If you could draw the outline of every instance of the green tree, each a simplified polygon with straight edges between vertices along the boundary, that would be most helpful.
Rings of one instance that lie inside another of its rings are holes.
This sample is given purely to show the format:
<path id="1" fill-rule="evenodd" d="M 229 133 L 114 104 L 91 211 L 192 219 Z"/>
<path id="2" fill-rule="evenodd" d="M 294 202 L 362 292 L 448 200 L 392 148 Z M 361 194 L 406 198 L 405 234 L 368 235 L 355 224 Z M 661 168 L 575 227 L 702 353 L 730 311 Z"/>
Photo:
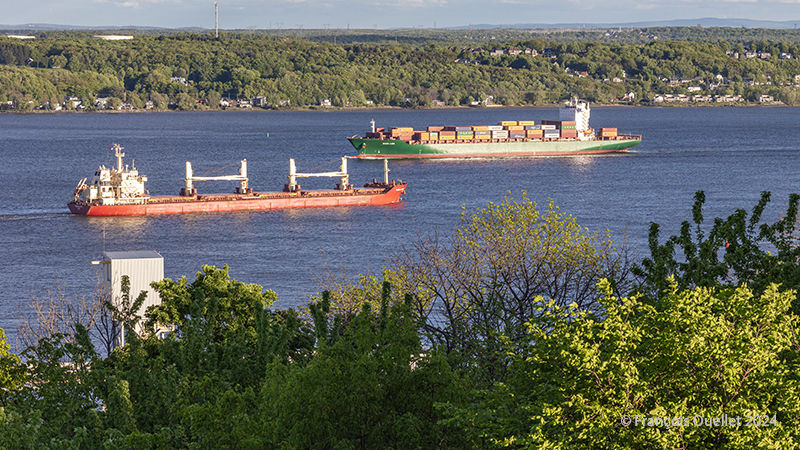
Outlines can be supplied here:
<path id="1" fill-rule="evenodd" d="M 67 63 L 68 62 L 67 58 L 60 54 L 56 55 L 55 55 L 50 58 L 50 66 L 53 68 L 63 68 Z"/>
<path id="2" fill-rule="evenodd" d="M 169 98 L 165 95 L 158 93 L 152 93 L 150 97 L 153 103 L 154 109 L 164 110 L 168 109 L 169 105 Z"/>
<path id="3" fill-rule="evenodd" d="M 8 395 L 19 389 L 24 381 L 24 367 L 21 363 L 21 359 L 16 355 L 10 352 L 10 345 L 6 342 L 6 338 L 4 330 L 0 328 L 0 406 L 6 406 Z"/>
<path id="4" fill-rule="evenodd" d="M 109 97 L 107 103 L 107 108 L 113 110 L 120 110 L 123 103 L 121 99 L 116 97 Z"/>
<path id="5" fill-rule="evenodd" d="M 20 414 L 27 426 L 37 427 L 39 435 L 39 442 L 60 441 L 70 441 L 90 439 L 88 435 L 98 428 L 100 422 L 98 408 L 100 398 L 97 388 L 97 379 L 91 367 L 100 360 L 84 325 L 75 324 L 76 333 L 72 336 L 57 334 L 40 339 L 38 344 L 25 350 L 22 355 L 27 365 L 27 382 L 14 396 L 12 408 L 15 412 Z M 27 418 L 32 418 L 29 423 Z"/>
<path id="6" fill-rule="evenodd" d="M 508 383 L 482 393 L 475 405 L 452 414 L 452 419 L 488 446 L 520 448 L 594 448 L 599 449 L 680 448 L 750 449 L 767 445 L 777 448 L 795 448 L 800 438 L 800 381 L 797 376 L 798 360 L 797 316 L 788 313 L 795 292 L 781 292 L 773 284 L 759 297 L 746 288 L 729 288 L 718 292 L 705 288 L 679 291 L 673 286 L 658 310 L 637 297 L 621 298 L 611 295 L 608 283 L 603 283 L 605 314 L 601 317 L 573 308 L 550 308 L 544 317 L 531 320 L 530 353 L 515 352 L 513 373 Z M 705 420 L 733 418 L 736 425 L 706 425 Z M 758 415 L 757 426 L 747 426 L 748 416 Z"/>
<path id="7" fill-rule="evenodd" d="M 376 312 L 367 304 L 339 335 L 328 328 L 329 318 L 326 300 L 314 305 L 316 330 L 318 337 L 316 355 L 307 366 L 273 364 L 261 394 L 264 405 L 261 416 L 269 418 L 267 427 L 269 447 L 296 448 L 463 448 L 463 439 L 449 427 L 438 424 L 443 414 L 433 406 L 439 402 L 462 404 L 464 391 L 457 378 L 439 353 L 422 349 L 411 310 L 411 299 L 390 305 L 389 284 L 383 283 L 380 312 Z"/>
<path id="8" fill-rule="evenodd" d="M 196 103 L 194 98 L 189 95 L 185 93 L 180 93 L 176 95 L 176 104 L 179 109 L 185 111 L 194 109 Z"/>
<path id="9" fill-rule="evenodd" d="M 413 250 L 393 258 L 390 267 L 400 281 L 398 289 L 415 294 L 414 310 L 420 320 L 421 331 L 429 343 L 445 349 L 452 364 L 471 368 L 479 378 L 489 381 L 501 379 L 508 362 L 502 355 L 498 332 L 514 342 L 522 342 L 528 335 L 526 323 L 530 318 L 541 314 L 543 305 L 542 298 L 553 300 L 557 306 L 576 304 L 580 309 L 599 310 L 597 283 L 601 278 L 611 279 L 617 292 L 625 292 L 629 283 L 628 264 L 624 251 L 618 253 L 608 233 L 593 233 L 579 225 L 574 218 L 562 212 L 551 202 L 544 208 L 529 200 L 524 192 L 520 201 L 507 197 L 499 204 L 492 204 L 471 214 L 463 213 L 460 226 L 453 237 L 443 241 L 438 236 L 422 237 L 413 243 Z"/>
<path id="10" fill-rule="evenodd" d="M 234 332 L 238 328 L 245 328 L 251 331 L 255 328 L 256 312 L 272 305 L 278 299 L 274 292 L 254 284 L 246 284 L 230 279 L 228 265 L 221 269 L 211 266 L 203 266 L 202 271 L 197 273 L 196 279 L 190 284 L 185 276 L 177 281 L 167 279 L 153 284 L 161 299 L 161 304 L 149 308 L 146 315 L 151 325 L 158 324 L 173 324 L 179 328 L 191 319 L 192 315 L 205 317 L 213 328 L 215 340 L 223 339 L 226 334 Z"/>
<path id="11" fill-rule="evenodd" d="M 800 195 L 790 194 L 787 211 L 782 218 L 771 224 L 762 223 L 762 216 L 771 199 L 770 192 L 762 192 L 761 198 L 749 216 L 744 209 L 739 209 L 726 219 L 715 218 L 707 235 L 702 226 L 704 221 L 703 208 L 706 199 L 704 191 L 697 191 L 692 213 L 692 225 L 688 220 L 682 223 L 680 233 L 667 239 L 663 244 L 659 243 L 660 226 L 651 223 L 649 239 L 650 256 L 632 271 L 642 279 L 638 289 L 658 304 L 674 281 L 680 289 L 689 289 L 698 286 L 720 288 L 724 287 L 746 285 L 759 296 L 771 284 L 776 283 L 787 289 L 800 289 L 800 245 L 796 233 Z M 792 311 L 800 313 L 800 305 L 796 300 Z M 676 257 L 676 250 L 682 254 Z"/>
<path id="12" fill-rule="evenodd" d="M 209 108 L 215 109 L 219 108 L 220 100 L 221 100 L 221 96 L 218 92 L 214 91 L 210 91 L 207 96 L 207 100 Z"/>

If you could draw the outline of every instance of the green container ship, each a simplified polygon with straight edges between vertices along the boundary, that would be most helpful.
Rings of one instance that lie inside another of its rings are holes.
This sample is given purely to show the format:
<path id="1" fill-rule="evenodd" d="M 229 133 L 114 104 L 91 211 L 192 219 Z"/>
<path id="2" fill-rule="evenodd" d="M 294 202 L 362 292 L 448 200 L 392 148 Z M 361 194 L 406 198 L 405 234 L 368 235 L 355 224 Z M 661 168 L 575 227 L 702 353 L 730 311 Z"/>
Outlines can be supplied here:
<path id="1" fill-rule="evenodd" d="M 578 155 L 625 152 L 641 143 L 641 135 L 619 134 L 616 128 L 601 128 L 596 131 L 589 127 L 589 103 L 575 99 L 560 109 L 560 120 L 537 123 L 533 121 L 504 121 L 495 125 L 473 126 L 433 126 L 421 131 L 408 127 L 380 128 L 376 130 L 373 121 L 373 130 L 364 137 L 353 137 L 347 138 L 358 152 L 358 158 L 366 159 L 407 158 L 469 158 L 524 157 Z"/>

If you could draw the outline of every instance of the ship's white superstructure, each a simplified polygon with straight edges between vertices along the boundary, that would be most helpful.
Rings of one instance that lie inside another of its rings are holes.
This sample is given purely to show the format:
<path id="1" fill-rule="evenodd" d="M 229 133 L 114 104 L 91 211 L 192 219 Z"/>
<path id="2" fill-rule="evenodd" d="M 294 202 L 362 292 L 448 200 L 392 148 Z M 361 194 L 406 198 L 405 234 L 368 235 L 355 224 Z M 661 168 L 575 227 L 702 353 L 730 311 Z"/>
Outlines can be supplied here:
<path id="1" fill-rule="evenodd" d="M 590 140 L 594 138 L 593 130 L 589 128 L 590 107 L 588 102 L 575 98 L 559 109 L 559 120 L 566 121 L 575 121 L 579 141 L 580 140 Z"/>
<path id="2" fill-rule="evenodd" d="M 123 148 L 117 144 L 113 144 L 111 148 L 115 151 L 115 155 L 117 159 L 117 165 L 116 169 L 106 167 L 102 165 L 97 169 L 88 185 L 86 177 L 80 181 L 73 195 L 73 201 L 91 202 L 99 201 L 101 205 L 134 204 L 143 204 L 150 198 L 144 187 L 147 177 L 139 174 L 134 162 L 129 170 L 127 166 L 123 166 L 122 158 L 124 157 Z"/>

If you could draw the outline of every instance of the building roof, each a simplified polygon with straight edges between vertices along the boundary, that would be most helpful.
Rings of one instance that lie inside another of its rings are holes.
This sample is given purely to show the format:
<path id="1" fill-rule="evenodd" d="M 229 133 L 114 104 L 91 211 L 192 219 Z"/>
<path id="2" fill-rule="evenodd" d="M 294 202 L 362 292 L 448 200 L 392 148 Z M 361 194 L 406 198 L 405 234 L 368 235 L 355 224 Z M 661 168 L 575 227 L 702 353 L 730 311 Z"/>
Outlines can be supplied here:
<path id="1" fill-rule="evenodd" d="M 121 251 L 105 252 L 105 255 L 108 260 L 123 259 L 155 259 L 159 258 L 163 259 L 162 255 L 156 251 L 150 250 L 145 251 Z"/>
<path id="2" fill-rule="evenodd" d="M 94 39 L 107 40 L 131 40 L 135 37 L 132 36 L 114 35 L 97 35 L 93 36 Z"/>

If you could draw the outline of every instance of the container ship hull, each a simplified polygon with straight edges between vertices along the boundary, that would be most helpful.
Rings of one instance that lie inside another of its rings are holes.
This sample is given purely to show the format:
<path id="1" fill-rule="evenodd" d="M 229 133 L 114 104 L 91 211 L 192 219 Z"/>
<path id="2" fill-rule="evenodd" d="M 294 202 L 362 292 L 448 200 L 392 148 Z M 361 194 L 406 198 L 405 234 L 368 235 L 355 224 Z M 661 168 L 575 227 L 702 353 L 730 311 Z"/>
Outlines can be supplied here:
<path id="1" fill-rule="evenodd" d="M 397 139 L 347 138 L 358 152 L 357 158 L 365 159 L 434 158 L 475 158 L 559 156 L 624 152 L 639 145 L 641 140 L 638 136 L 629 138 L 620 136 L 613 140 L 522 140 L 454 142 L 442 143 L 411 143 Z"/>
<path id="2" fill-rule="evenodd" d="M 503 120 L 494 125 L 429 126 L 424 129 L 409 127 L 376 128 L 373 119 L 371 131 L 364 136 L 353 136 L 348 139 L 358 152 L 357 158 L 367 159 L 408 158 L 425 159 L 438 158 L 480 158 L 557 156 L 597 154 L 627 151 L 641 143 L 641 135 L 619 134 L 617 128 L 600 128 L 596 131 L 589 127 L 590 107 L 587 101 L 574 98 L 559 109 L 559 120 L 545 120 L 538 122 L 531 120 Z"/>
<path id="3" fill-rule="evenodd" d="M 373 188 L 355 189 L 349 192 L 343 192 L 335 190 L 319 190 L 296 193 L 287 193 L 279 192 L 248 195 L 226 194 L 200 195 L 193 197 L 167 196 L 150 198 L 147 202 L 139 204 L 125 204 L 107 205 L 79 202 L 69 202 L 68 207 L 73 214 L 92 216 L 120 216 L 226 212 L 271 210 L 276 209 L 344 206 L 385 205 L 399 202 L 401 195 L 405 190 L 406 184 L 396 184 L 381 188 Z"/>

